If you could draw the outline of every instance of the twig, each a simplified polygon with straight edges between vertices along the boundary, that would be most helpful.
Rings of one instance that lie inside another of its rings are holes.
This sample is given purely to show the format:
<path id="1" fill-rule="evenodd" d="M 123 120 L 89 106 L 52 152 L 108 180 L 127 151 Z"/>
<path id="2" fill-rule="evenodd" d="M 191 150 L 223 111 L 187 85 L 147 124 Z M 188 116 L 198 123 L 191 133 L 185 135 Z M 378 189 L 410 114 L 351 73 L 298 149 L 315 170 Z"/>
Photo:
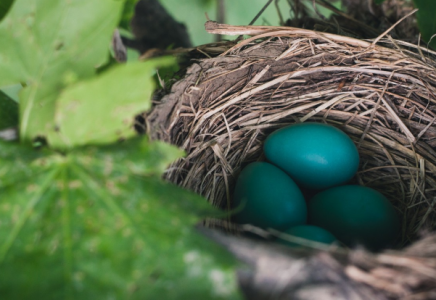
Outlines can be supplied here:
<path id="1" fill-rule="evenodd" d="M 285 23 L 282 15 L 278 4 L 279 2 L 279 0 L 275 0 L 275 6 L 280 20 L 280 24 L 282 27 Z"/>
<path id="2" fill-rule="evenodd" d="M 253 25 L 261 15 L 272 2 L 274 0 L 268 0 L 268 1 L 265 5 L 254 18 L 249 24 L 249 25 Z"/>
<path id="3" fill-rule="evenodd" d="M 126 48 L 123 43 L 118 29 L 117 28 L 114 32 L 112 40 L 112 45 L 115 59 L 119 62 L 126 62 L 127 60 L 127 52 Z"/>
<path id="4" fill-rule="evenodd" d="M 249 24 L 249 26 L 253 25 L 266 9 L 272 2 L 274 0 L 268 0 L 268 1 L 265 5 L 258 13 Z M 239 35 L 237 39 L 238 41 L 241 37 L 242 39 L 242 35 L 241 35 L 240 36 Z"/>
<path id="5" fill-rule="evenodd" d="M 400 23 L 405 19 L 410 16 L 414 14 L 414 13 L 418 11 L 418 9 L 416 9 L 414 10 L 403 17 L 394 24 L 388 29 L 380 35 L 374 40 L 372 44 L 375 45 L 381 38 L 387 34 Z"/>
<path id="6" fill-rule="evenodd" d="M 326 19 L 318 10 L 316 4 L 316 0 L 312 0 L 312 2 L 313 8 L 315 12 L 321 20 L 325 21 Z"/>
<path id="7" fill-rule="evenodd" d="M 324 0 L 316 0 L 320 5 L 343 17 L 355 23 L 364 28 L 369 32 L 370 32 L 375 35 L 377 35 L 380 33 L 372 27 L 362 22 L 357 20 L 343 12 L 338 9 L 326 1 Z"/>

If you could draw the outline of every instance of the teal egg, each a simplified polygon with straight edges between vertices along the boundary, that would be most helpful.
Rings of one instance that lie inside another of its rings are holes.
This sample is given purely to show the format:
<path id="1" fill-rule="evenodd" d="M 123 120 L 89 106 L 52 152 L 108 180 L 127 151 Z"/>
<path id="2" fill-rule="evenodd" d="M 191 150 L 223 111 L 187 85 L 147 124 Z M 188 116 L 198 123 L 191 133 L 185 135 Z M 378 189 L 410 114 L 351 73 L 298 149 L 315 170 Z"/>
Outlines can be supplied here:
<path id="1" fill-rule="evenodd" d="M 294 236 L 317 242 L 327 244 L 331 244 L 338 240 L 331 233 L 324 229 L 317 226 L 311 225 L 300 225 L 291 228 L 283 232 L 284 233 Z M 282 244 L 293 247 L 297 246 L 301 246 L 301 244 L 295 243 L 287 240 L 279 239 L 278 241 Z"/>
<path id="2" fill-rule="evenodd" d="M 355 175 L 359 165 L 359 155 L 356 147 L 351 139 L 342 131 L 330 125 L 319 123 L 301 123 L 285 127 L 278 130 L 269 135 L 264 144 L 264 152 L 268 161 L 282 169 L 298 184 L 305 188 L 318 189 L 323 189 L 346 183 Z"/>
<path id="3" fill-rule="evenodd" d="M 295 182 L 284 172 L 278 168 L 266 162 L 256 162 L 250 164 L 243 169 L 238 177 L 233 197 L 233 206 L 237 209 L 242 209 L 233 217 L 236 222 L 242 224 L 251 224 L 263 228 L 273 228 L 279 230 L 284 230 L 296 225 L 305 224 L 307 217 L 307 209 L 305 201 L 301 192 Z"/>
<path id="4" fill-rule="evenodd" d="M 378 250 L 391 245 L 398 236 L 400 229 L 400 223 L 398 215 L 392 204 L 380 193 L 370 188 L 356 185 L 347 185 L 338 187 L 331 188 L 319 193 L 309 201 L 308 206 L 309 223 L 323 228 L 331 232 L 340 241 L 351 247 L 359 244 L 364 246 L 371 250 Z"/>

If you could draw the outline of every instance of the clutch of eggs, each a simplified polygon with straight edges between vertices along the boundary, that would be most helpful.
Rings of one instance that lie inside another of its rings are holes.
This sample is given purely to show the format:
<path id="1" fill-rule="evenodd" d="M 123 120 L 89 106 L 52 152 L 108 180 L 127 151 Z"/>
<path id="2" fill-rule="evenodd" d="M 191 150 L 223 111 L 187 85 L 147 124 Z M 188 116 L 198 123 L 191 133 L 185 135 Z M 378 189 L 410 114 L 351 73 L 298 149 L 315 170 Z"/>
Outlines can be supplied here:
<path id="1" fill-rule="evenodd" d="M 233 218 L 237 223 L 254 225 L 265 229 L 270 228 L 283 231 L 291 235 L 328 244 L 338 240 L 348 246 L 362 245 L 372 250 L 378 250 L 390 245 L 398 235 L 400 228 L 399 218 L 392 204 L 380 193 L 369 188 L 355 185 L 343 185 L 351 180 L 357 171 L 359 164 L 359 154 L 352 140 L 342 131 L 330 125 L 315 123 L 302 123 L 285 127 L 274 132 L 266 139 L 264 146 L 265 157 L 269 161 L 251 163 L 242 170 L 238 178 L 233 197 L 233 204 L 237 211 Z M 319 192 L 307 204 L 299 187 L 312 189 Z M 294 243 L 281 240 L 281 244 L 296 245 Z"/>

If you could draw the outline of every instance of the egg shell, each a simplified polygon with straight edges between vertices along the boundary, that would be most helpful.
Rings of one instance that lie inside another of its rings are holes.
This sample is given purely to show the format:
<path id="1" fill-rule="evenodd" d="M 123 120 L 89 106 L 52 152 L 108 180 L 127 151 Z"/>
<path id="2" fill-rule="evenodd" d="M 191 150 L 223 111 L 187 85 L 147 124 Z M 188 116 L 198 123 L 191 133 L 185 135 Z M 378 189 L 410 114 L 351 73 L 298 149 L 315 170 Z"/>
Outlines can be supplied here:
<path id="1" fill-rule="evenodd" d="M 307 207 L 302 194 L 295 182 L 284 172 L 278 168 L 266 162 L 257 162 L 247 165 L 241 172 L 237 180 L 233 198 L 233 206 L 237 209 L 241 209 L 234 217 L 234 221 L 243 224 L 251 224 L 263 228 L 273 228 L 279 230 L 283 230 L 296 225 L 304 224 L 307 219 Z"/>
<path id="2" fill-rule="evenodd" d="M 400 223 L 398 215 L 395 209 L 388 199 L 377 191 L 370 188 L 356 185 L 347 185 L 329 189 L 319 193 L 309 201 L 308 206 L 309 223 L 323 228 L 329 231 L 342 242 L 351 247 L 361 244 L 371 250 L 378 250 L 391 245 L 398 235 L 400 230 Z"/>
<path id="3" fill-rule="evenodd" d="M 298 184 L 305 188 L 318 189 L 323 189 L 346 183 L 355 175 L 359 165 L 359 155 L 356 147 L 353 142 L 345 133 L 331 125 L 310 122 L 291 125 L 280 129 L 269 135 L 264 144 L 264 152 L 268 161 L 282 169 Z"/>
<path id="4" fill-rule="evenodd" d="M 312 225 L 298 225 L 300 226 L 295 226 L 283 232 L 284 233 L 294 236 L 317 242 L 327 244 L 331 244 L 338 240 L 331 233 L 324 229 L 320 227 Z M 289 246 L 294 247 L 302 246 L 303 245 L 293 242 L 287 240 L 279 239 L 279 243 Z"/>

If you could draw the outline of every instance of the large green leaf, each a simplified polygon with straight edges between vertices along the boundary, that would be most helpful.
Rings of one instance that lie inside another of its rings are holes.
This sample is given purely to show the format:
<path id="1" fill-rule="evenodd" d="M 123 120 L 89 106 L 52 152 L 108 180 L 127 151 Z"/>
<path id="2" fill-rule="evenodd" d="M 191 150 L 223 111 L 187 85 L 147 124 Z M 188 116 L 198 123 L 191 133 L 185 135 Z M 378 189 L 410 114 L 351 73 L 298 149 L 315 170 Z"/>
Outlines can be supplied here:
<path id="1" fill-rule="evenodd" d="M 55 107 L 54 103 L 59 93 L 71 77 L 78 79 L 91 77 L 95 72 L 95 68 L 102 64 L 106 61 L 112 33 L 118 22 L 123 5 L 123 0 L 73 0 L 15 0 L 14 4 L 7 15 L 0 24 L 0 87 L 20 83 L 28 85 L 20 94 L 20 137 L 24 140 L 30 140 L 37 136 L 43 136 L 53 128 L 54 111 Z"/>
<path id="2" fill-rule="evenodd" d="M 81 82 L 65 90 L 58 100 L 55 117 L 57 131 L 50 131 L 49 142 L 53 147 L 70 147 L 88 144 L 101 144 L 113 142 L 122 138 L 132 137 L 135 133 L 133 128 L 134 116 L 150 107 L 151 103 L 151 95 L 154 89 L 153 74 L 156 66 L 171 65 L 177 63 L 173 57 L 166 57 L 158 59 L 120 65 L 88 81 Z"/>
<path id="3" fill-rule="evenodd" d="M 18 104 L 4 93 L 0 90 L 0 130 L 10 127 L 16 127 L 18 124 Z"/>
<path id="4" fill-rule="evenodd" d="M 436 35 L 433 39 L 432 36 L 436 34 L 436 1 L 432 0 L 414 0 L 415 7 L 419 9 L 416 15 L 417 17 L 418 25 L 423 38 L 426 42 L 430 42 L 430 46 L 436 50 Z"/>
<path id="5" fill-rule="evenodd" d="M 202 217 L 216 213 L 202 198 L 159 179 L 159 175 L 168 163 L 180 155 L 180 151 L 163 143 L 149 143 L 147 139 L 136 138 L 116 146 L 88 147 L 76 150 L 67 155 L 38 152 L 12 144 L 0 142 L 0 271 L 0 299 L 46 299 L 214 299 L 240 299 L 236 287 L 232 259 L 194 232 L 193 226 Z"/>

